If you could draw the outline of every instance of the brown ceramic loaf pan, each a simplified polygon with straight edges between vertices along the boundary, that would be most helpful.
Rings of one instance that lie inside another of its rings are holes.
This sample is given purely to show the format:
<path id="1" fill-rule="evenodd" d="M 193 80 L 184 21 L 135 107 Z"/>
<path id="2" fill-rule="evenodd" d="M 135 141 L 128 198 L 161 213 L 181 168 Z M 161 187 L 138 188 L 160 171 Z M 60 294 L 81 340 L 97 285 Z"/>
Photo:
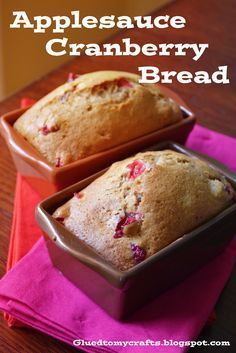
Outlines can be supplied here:
<path id="1" fill-rule="evenodd" d="M 135 310 L 175 284 L 202 266 L 223 250 L 233 237 L 236 232 L 236 202 L 231 206 L 207 222 L 183 236 L 141 263 L 126 271 L 121 271 L 106 261 L 90 247 L 76 237 L 61 224 L 52 217 L 53 211 L 70 199 L 74 193 L 81 190 L 106 171 L 106 169 L 57 193 L 43 201 L 36 209 L 36 218 L 45 235 L 47 246 L 53 263 L 63 274 L 113 317 L 120 320 L 124 318 Z M 236 190 L 236 175 L 230 172 L 227 168 L 215 161 L 191 151 L 180 145 L 172 142 L 165 142 L 147 149 L 154 150 L 171 149 L 195 157 L 203 159 L 223 174 Z"/>
<path id="2" fill-rule="evenodd" d="M 162 91 L 169 96 L 179 104 L 183 113 L 184 119 L 179 122 L 148 134 L 119 145 L 108 150 L 104 151 L 74 162 L 59 168 L 53 166 L 32 146 L 13 128 L 14 122 L 28 109 L 19 109 L 3 115 L 0 121 L 0 130 L 8 145 L 17 169 L 35 189 L 39 191 L 43 197 L 45 197 L 59 190 L 87 177 L 92 174 L 106 167 L 115 161 L 127 157 L 130 153 L 134 153 L 159 141 L 171 139 L 180 143 L 184 143 L 188 135 L 194 126 L 195 118 L 193 114 L 179 96 L 169 89 L 165 87 L 161 87 Z"/>

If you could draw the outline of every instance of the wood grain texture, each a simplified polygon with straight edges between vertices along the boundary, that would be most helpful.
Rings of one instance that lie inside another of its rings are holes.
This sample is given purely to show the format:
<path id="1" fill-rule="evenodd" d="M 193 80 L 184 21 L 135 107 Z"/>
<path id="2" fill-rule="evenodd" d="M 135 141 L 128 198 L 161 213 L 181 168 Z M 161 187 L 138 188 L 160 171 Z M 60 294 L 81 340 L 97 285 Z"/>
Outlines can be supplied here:
<path id="1" fill-rule="evenodd" d="M 193 61 L 190 56 L 183 58 L 171 57 L 145 57 L 141 55 L 137 57 L 87 57 L 83 56 L 72 60 L 19 92 L 1 102 L 0 107 L 0 114 L 18 108 L 21 98 L 25 96 L 38 99 L 65 81 L 69 72 L 78 72 L 82 73 L 102 69 L 118 69 L 137 72 L 137 66 L 150 65 L 157 66 L 162 70 L 190 71 L 205 70 L 211 72 L 215 71 L 219 65 L 228 65 L 231 82 L 231 85 L 199 85 L 195 84 L 183 85 L 175 82 L 171 87 L 179 93 L 196 114 L 199 122 L 203 125 L 229 135 L 236 136 L 236 121 L 235 110 L 236 102 L 235 89 L 236 81 L 235 58 L 235 27 L 236 9 L 234 0 L 178 0 L 153 14 L 155 16 L 159 14 L 182 15 L 187 19 L 187 25 L 185 29 L 179 30 L 172 29 L 168 31 L 134 29 L 126 31 L 122 31 L 111 38 L 108 42 L 121 42 L 122 38 L 130 37 L 132 41 L 142 44 L 152 42 L 157 44 L 169 42 L 178 43 L 184 42 L 189 43 L 209 43 L 210 46 L 207 53 L 197 62 Z M 1 219 L 0 234 L 0 277 L 4 274 L 5 270 L 11 224 L 15 182 L 15 170 L 5 143 L 0 137 L 0 215 Z M 0 321 L 0 353 L 10 352 L 25 353 L 38 353 L 47 352 L 54 353 L 79 351 L 33 330 L 25 329 L 8 329 L 1 316 Z M 221 335 L 225 338 L 233 337 L 232 325 L 229 321 L 233 319 L 231 313 L 231 317 L 223 315 L 212 328 L 216 327 L 219 339 Z M 218 304 L 223 311 L 228 307 L 227 301 L 231 300 L 230 307 L 230 312 L 235 311 L 236 305 L 231 293 L 236 290 L 232 283 L 225 290 Z M 203 332 L 204 338 L 212 337 L 212 332 Z M 227 348 L 227 352 L 234 351 Z M 199 353 L 205 350 L 198 350 Z"/>

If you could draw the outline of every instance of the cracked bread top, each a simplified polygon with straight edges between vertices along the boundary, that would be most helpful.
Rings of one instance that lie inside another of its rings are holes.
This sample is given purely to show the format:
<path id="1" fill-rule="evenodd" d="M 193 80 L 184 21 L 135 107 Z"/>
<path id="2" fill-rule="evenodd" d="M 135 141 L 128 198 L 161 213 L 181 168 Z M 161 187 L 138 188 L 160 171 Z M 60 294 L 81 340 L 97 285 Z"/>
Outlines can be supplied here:
<path id="1" fill-rule="evenodd" d="M 196 158 L 191 158 L 183 154 L 168 150 L 139 153 L 135 156 L 113 164 L 106 173 L 97 179 L 54 212 L 53 216 L 67 228 L 77 237 L 85 242 L 108 261 L 121 270 L 127 270 L 138 263 L 149 257 L 172 242 L 211 218 L 232 204 L 235 198 L 235 192 L 227 180 L 217 171 L 211 168 L 204 162 Z"/>
<path id="2" fill-rule="evenodd" d="M 174 123 L 182 119 L 182 114 L 178 105 L 162 93 L 158 86 L 150 84 L 138 84 L 139 76 L 130 73 L 118 71 L 99 71 L 83 75 L 57 88 L 39 101 L 22 115 L 14 124 L 14 128 L 48 160 L 54 166 L 59 167 L 102 151 L 159 129 L 163 127 Z"/>

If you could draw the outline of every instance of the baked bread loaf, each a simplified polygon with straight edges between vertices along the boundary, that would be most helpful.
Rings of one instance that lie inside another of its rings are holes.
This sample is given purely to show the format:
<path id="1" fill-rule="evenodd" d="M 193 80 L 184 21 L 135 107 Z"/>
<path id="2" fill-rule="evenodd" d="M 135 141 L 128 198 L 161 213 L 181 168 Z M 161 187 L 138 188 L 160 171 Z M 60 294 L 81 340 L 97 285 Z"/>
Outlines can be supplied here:
<path id="1" fill-rule="evenodd" d="M 39 101 L 22 115 L 14 124 L 14 128 L 30 143 L 53 165 L 59 167 L 102 151 L 172 124 L 182 119 L 182 112 L 176 103 L 164 95 L 156 85 L 148 84 L 144 85 L 138 83 L 139 76 L 130 73 L 118 71 L 102 71 L 82 75 L 59 87 Z"/>
<path id="2" fill-rule="evenodd" d="M 127 270 L 136 264 L 149 257 L 172 242 L 211 218 L 226 208 L 234 202 L 235 192 L 227 180 L 215 170 L 199 159 L 187 157 L 186 155 L 169 150 L 139 153 L 135 156 L 113 164 L 106 173 L 97 179 L 54 212 L 53 216 L 75 235 L 94 249 L 109 262 L 122 270 Z"/>

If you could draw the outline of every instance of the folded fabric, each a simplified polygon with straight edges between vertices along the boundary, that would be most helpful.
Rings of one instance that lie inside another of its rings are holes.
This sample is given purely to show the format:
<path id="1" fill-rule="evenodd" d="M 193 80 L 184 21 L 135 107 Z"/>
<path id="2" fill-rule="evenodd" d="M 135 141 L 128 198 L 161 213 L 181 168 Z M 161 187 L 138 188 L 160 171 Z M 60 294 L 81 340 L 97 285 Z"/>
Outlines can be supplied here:
<path id="1" fill-rule="evenodd" d="M 196 124 L 193 130 L 190 134 L 187 140 L 185 145 L 190 148 L 197 151 L 207 155 L 221 162 L 227 166 L 233 171 L 236 172 L 236 159 L 235 155 L 236 147 L 236 139 L 208 129 L 200 125 Z"/>
<path id="2" fill-rule="evenodd" d="M 165 339 L 180 340 L 189 340 L 196 337 L 211 312 L 220 293 L 231 272 L 235 258 L 236 251 L 233 245 L 229 246 L 227 250 L 202 269 L 174 288 L 165 293 L 150 304 L 141 309 L 124 323 L 119 323 L 112 319 L 106 314 L 54 268 L 50 260 L 44 243 L 41 238 L 34 247 L 0 282 L 0 308 L 20 321 L 55 337 L 71 344 L 77 338 L 88 340 L 104 339 L 117 341 L 144 340 L 148 339 L 157 340 Z M 33 211 L 40 198 L 19 175 L 17 181 L 14 218 L 9 255 L 8 269 L 31 249 L 41 233 L 33 220 Z M 236 171 L 236 162 L 232 152 L 236 147 L 236 140 L 196 125 L 187 142 L 188 147 L 210 155 L 225 163 L 230 168 Z M 93 347 L 93 351 L 120 351 L 121 347 Z M 168 346 L 168 352 L 183 352 L 186 348 Z M 134 347 L 126 347 L 126 351 L 134 353 Z M 79 347 L 90 352 L 92 347 Z M 160 352 L 167 352 L 167 346 L 162 349 L 158 348 Z M 151 351 L 151 347 L 144 347 L 142 351 Z"/>
<path id="3" fill-rule="evenodd" d="M 11 233 L 9 247 L 7 265 L 7 271 L 13 267 L 31 248 L 40 237 L 41 236 L 41 232 L 36 223 L 34 215 L 35 211 L 35 207 L 41 200 L 39 194 L 33 190 L 23 178 L 20 174 L 17 174 L 16 187 L 14 203 L 13 221 Z M 21 99 L 20 104 L 21 108 L 26 108 L 34 104 L 37 101 L 34 99 L 25 97 Z M 21 236 L 25 234 L 28 236 Z"/>
<path id="4" fill-rule="evenodd" d="M 25 180 L 20 174 L 17 174 L 15 195 L 14 204 L 14 208 L 12 228 L 11 232 L 10 239 L 7 263 L 7 271 L 9 271 L 22 257 L 26 255 L 39 238 L 41 237 L 42 233 L 36 223 L 34 215 L 35 213 L 35 207 L 41 200 L 40 196 Z M 20 322 L 16 320 L 10 315 L 6 313 L 5 318 L 7 321 L 9 326 L 17 325 L 18 326 L 23 326 Z"/>
<path id="5" fill-rule="evenodd" d="M 31 326 L 70 344 L 76 339 L 95 341 L 100 339 L 110 341 L 146 341 L 147 339 L 155 341 L 170 340 L 177 341 L 185 341 L 196 338 L 210 313 L 224 285 L 228 278 L 235 260 L 236 248 L 233 244 L 225 251 L 207 265 L 174 288 L 168 291 L 149 304 L 144 307 L 128 318 L 126 322 L 120 323 L 109 316 L 63 276 L 52 264 L 42 237 L 27 255 L 1 280 L 0 291 L 0 308 L 9 313 L 25 324 Z M 131 347 L 127 346 L 124 350 L 129 353 L 134 352 L 157 352 L 157 347 Z M 188 347 L 167 346 L 169 347 L 158 347 L 158 351 L 163 352 L 184 352 Z M 121 352 L 123 348 L 119 346 L 103 347 L 93 347 L 93 351 Z M 91 353 L 91 347 L 82 346 L 83 349 Z"/>
<path id="6" fill-rule="evenodd" d="M 18 172 L 16 180 L 16 186 L 14 204 L 14 209 L 12 229 L 11 232 L 9 248 L 7 264 L 7 271 L 13 267 L 23 256 L 25 256 L 32 247 L 40 237 L 42 233 L 36 222 L 35 217 L 35 207 L 41 200 L 40 196 L 26 181 Z"/>
<path id="7" fill-rule="evenodd" d="M 7 271 L 13 267 L 22 257 L 28 253 L 28 252 L 40 237 L 42 233 L 36 223 L 34 215 L 35 211 L 35 207 L 41 200 L 40 195 L 33 189 L 32 189 L 20 174 L 17 174 L 15 196 L 14 201 L 14 205 L 13 220 L 10 238 L 7 262 Z M 20 104 L 21 108 L 25 108 L 34 104 L 36 100 L 26 97 L 21 99 L 21 103 Z M 16 326 L 21 326 L 21 323 L 14 319 L 12 316 L 5 313 L 4 317 L 7 321 L 9 326 L 18 325 Z"/>

